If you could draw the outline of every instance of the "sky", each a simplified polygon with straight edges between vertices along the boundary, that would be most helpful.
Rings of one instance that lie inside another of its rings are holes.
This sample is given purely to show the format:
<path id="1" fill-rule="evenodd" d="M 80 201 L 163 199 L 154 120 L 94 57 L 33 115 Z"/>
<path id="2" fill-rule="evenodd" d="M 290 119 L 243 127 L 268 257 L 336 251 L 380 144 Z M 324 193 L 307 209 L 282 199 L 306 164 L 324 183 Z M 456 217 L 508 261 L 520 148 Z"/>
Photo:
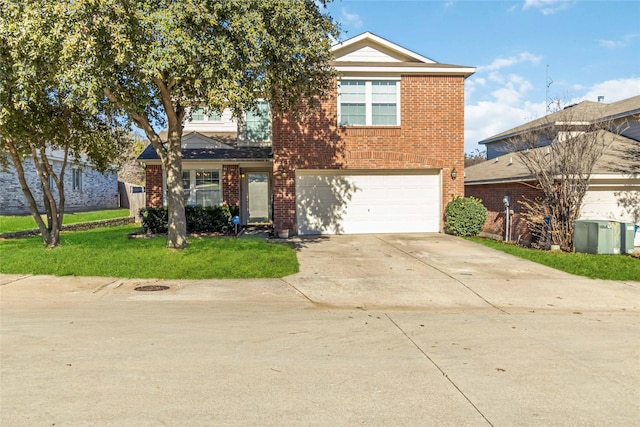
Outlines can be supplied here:
<path id="1" fill-rule="evenodd" d="M 554 100 L 562 107 L 586 100 L 597 102 L 600 95 L 606 104 L 640 94 L 640 0 L 615 1 L 559 0 L 482 1 L 466 0 L 334 0 L 328 7 L 329 12 L 341 27 L 340 41 L 368 31 L 437 62 L 476 67 L 476 72 L 465 81 L 465 151 L 484 150 L 479 141 L 545 115 Z"/>

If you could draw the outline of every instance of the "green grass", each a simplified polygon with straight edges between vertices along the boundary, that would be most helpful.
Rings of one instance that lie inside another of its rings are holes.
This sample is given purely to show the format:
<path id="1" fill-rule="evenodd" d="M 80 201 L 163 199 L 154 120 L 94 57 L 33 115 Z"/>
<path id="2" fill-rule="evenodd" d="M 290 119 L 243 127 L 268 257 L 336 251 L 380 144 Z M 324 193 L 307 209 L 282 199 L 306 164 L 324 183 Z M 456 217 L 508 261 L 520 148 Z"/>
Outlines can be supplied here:
<path id="1" fill-rule="evenodd" d="M 493 240 L 475 237 L 470 237 L 469 240 L 504 252 L 525 259 L 576 275 L 597 279 L 631 281 L 640 281 L 640 258 L 636 258 L 626 255 L 610 255 L 555 252 L 531 249 L 508 244 Z"/>
<path id="2" fill-rule="evenodd" d="M 110 209 L 108 210 L 103 210 L 84 212 L 75 212 L 77 213 L 66 212 L 63 219 L 63 224 L 70 224 L 93 221 L 127 217 L 129 216 L 129 209 Z M 0 216 L 0 233 L 22 231 L 24 230 L 37 229 L 35 221 L 31 215 L 23 215 L 19 216 Z"/>
<path id="3" fill-rule="evenodd" d="M 299 267 L 293 245 L 269 243 L 259 238 L 208 237 L 190 238 L 186 249 L 178 251 L 166 249 L 166 237 L 129 239 L 127 235 L 138 230 L 135 225 L 100 228 L 86 231 L 61 233 L 61 246 L 51 249 L 44 249 L 41 237 L 0 240 L 0 272 L 6 274 L 66 275 L 135 278 L 185 279 L 240 278 L 276 278 L 296 273 Z"/>

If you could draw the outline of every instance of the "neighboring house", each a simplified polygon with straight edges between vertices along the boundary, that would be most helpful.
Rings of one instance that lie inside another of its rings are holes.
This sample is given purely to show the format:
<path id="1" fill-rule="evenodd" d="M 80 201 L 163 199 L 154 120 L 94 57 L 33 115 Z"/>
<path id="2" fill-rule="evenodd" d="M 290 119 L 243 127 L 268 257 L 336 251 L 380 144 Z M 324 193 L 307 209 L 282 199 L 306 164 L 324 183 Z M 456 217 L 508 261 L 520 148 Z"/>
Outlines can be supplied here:
<path id="1" fill-rule="evenodd" d="M 506 195 L 510 200 L 510 208 L 515 212 L 511 217 L 513 222 L 509 240 L 527 242 L 532 239 L 520 214 L 522 208 L 519 202 L 524 198 L 533 199 L 541 195 L 529 172 L 521 162 L 517 152 L 510 152 L 520 136 L 551 126 L 563 126 L 563 132 L 558 132 L 558 138 L 570 138 L 585 123 L 611 122 L 611 131 L 601 131 L 608 148 L 605 154 L 595 165 L 583 203 L 579 219 L 609 220 L 640 223 L 640 95 L 609 104 L 586 101 L 512 129 L 479 142 L 487 147 L 487 161 L 466 168 L 465 183 L 465 195 L 482 199 L 489 212 L 483 233 L 504 239 L 506 213 L 503 199 Z M 540 141 L 540 147 L 535 150 L 547 150 L 546 146 L 556 141 Z M 636 233 L 635 245 L 640 247 L 640 233 Z"/>
<path id="2" fill-rule="evenodd" d="M 279 232 L 285 230 L 299 234 L 369 233 L 392 232 L 441 232 L 443 208 L 452 197 L 463 195 L 464 80 L 475 72 L 473 67 L 441 64 L 367 32 L 333 46 L 335 60 L 332 64 L 340 74 L 335 91 L 325 99 L 319 112 L 298 118 L 271 113 L 268 103 L 261 102 L 258 107 L 263 114 L 248 112 L 239 123 L 232 119 L 229 112 L 213 113 L 199 109 L 192 112 L 191 121 L 185 124 L 182 144 L 184 196 L 187 204 L 212 205 L 223 203 L 240 206 L 242 224 L 269 223 Z M 166 201 L 166 186 L 160 160 L 150 145 L 138 158 L 146 165 L 147 206 L 162 206 Z"/>
<path id="3" fill-rule="evenodd" d="M 119 206 L 118 186 L 118 180 L 116 171 L 103 174 L 93 169 L 90 163 L 83 159 L 77 161 L 69 160 L 65 172 L 64 180 L 65 194 L 65 211 L 81 211 L 116 208 Z M 30 213 L 25 197 L 18 180 L 17 173 L 10 160 L 6 168 L 0 167 L 0 215 L 24 215 Z M 40 210 L 44 212 L 42 187 L 32 161 L 28 158 L 23 161 L 26 181 Z M 52 151 L 48 156 L 56 173 L 60 170 L 64 154 L 60 151 Z M 56 195 L 55 183 L 51 182 L 49 187 L 54 189 Z"/>

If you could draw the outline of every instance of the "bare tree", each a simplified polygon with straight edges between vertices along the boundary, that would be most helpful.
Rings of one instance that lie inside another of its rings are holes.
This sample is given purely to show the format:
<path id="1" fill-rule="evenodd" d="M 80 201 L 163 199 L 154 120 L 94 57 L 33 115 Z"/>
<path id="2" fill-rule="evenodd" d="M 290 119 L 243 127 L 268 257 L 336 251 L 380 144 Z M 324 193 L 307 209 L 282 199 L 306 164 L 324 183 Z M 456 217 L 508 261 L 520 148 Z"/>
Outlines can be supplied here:
<path id="1" fill-rule="evenodd" d="M 550 243 L 558 245 L 564 250 L 569 251 L 573 250 L 573 239 L 574 221 L 578 219 L 594 168 L 621 130 L 608 120 L 594 120 L 591 112 L 580 109 L 573 111 L 569 108 L 553 115 L 553 119 L 545 120 L 539 125 L 510 139 L 510 151 L 516 151 L 520 160 L 536 182 L 535 186 L 543 194 L 537 199 L 526 199 L 522 202 L 523 208 L 523 216 L 527 222 L 532 233 L 541 237 L 550 232 Z"/>
<path id="2" fill-rule="evenodd" d="M 486 160 L 486 151 L 482 151 L 476 148 L 473 152 L 469 153 L 465 152 L 464 165 L 466 167 L 485 162 Z"/>

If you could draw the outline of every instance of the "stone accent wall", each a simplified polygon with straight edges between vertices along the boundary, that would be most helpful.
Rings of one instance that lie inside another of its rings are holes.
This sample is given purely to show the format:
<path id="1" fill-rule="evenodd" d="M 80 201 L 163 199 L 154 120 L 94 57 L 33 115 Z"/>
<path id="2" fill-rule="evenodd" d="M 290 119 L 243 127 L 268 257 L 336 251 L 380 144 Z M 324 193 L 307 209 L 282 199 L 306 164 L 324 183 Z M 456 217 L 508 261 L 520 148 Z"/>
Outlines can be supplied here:
<path id="1" fill-rule="evenodd" d="M 503 200 L 504 196 L 509 196 L 510 200 L 510 207 L 514 212 L 512 218 L 512 226 L 511 237 L 513 241 L 517 241 L 526 245 L 530 243 L 532 237 L 528 230 L 527 225 L 522 216 L 523 206 L 518 202 L 526 198 L 530 200 L 534 200 L 542 196 L 542 192 L 536 188 L 534 183 L 520 183 L 485 184 L 487 185 L 467 185 L 465 188 L 465 196 L 468 197 L 472 196 L 481 199 L 488 212 L 488 216 L 483 229 L 483 233 L 488 236 L 499 240 L 503 240 L 505 236 L 505 222 L 506 218 Z"/>
<path id="2" fill-rule="evenodd" d="M 464 78 L 460 76 L 403 76 L 401 80 L 401 126 L 368 127 L 360 126 L 341 127 L 337 125 L 337 93 L 324 100 L 320 112 L 305 116 L 301 119 L 276 114 L 273 122 L 274 176 L 274 225 L 276 229 L 296 229 L 295 200 L 295 171 L 299 169 L 438 169 L 442 171 L 443 181 L 443 208 L 454 197 L 464 195 Z M 455 167 L 458 175 L 457 179 L 451 179 L 451 172 Z"/>
<path id="3" fill-rule="evenodd" d="M 159 165 L 147 165 L 145 170 L 146 186 L 146 206 L 154 208 L 163 207 L 163 178 L 162 167 Z"/>
<path id="4" fill-rule="evenodd" d="M 94 170 L 89 165 L 68 165 L 65 171 L 64 181 L 65 193 L 65 211 L 83 211 L 115 208 L 119 207 L 118 186 L 117 174 L 113 171 L 102 174 Z M 0 214 L 7 215 L 22 215 L 30 213 L 14 167 L 10 164 L 6 170 L 0 170 Z M 38 205 L 39 209 L 44 210 L 42 189 L 32 161 L 28 159 L 23 162 L 26 180 L 32 193 Z M 77 168 L 81 169 L 81 189 L 73 190 L 73 170 Z M 54 170 L 58 173 L 61 167 L 61 162 L 53 161 Z M 56 189 L 53 194 L 58 194 Z"/>

